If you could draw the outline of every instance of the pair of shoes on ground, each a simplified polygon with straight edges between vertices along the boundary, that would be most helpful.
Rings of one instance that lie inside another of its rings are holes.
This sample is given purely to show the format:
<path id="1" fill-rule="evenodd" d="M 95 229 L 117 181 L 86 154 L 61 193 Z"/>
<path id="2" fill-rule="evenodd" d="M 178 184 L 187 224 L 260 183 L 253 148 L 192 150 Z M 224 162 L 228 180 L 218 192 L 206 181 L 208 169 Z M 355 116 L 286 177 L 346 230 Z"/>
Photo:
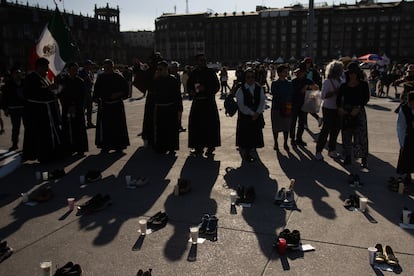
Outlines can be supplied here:
<path id="1" fill-rule="evenodd" d="M 151 229 L 154 231 L 158 230 L 164 227 L 165 227 L 168 222 L 168 217 L 167 213 L 163 211 L 159 211 L 148 220 L 147 224 L 149 229 Z"/>
<path id="2" fill-rule="evenodd" d="M 148 184 L 150 179 L 147 177 L 138 177 L 137 179 L 133 179 L 131 178 L 130 182 L 126 184 L 126 188 L 131 189 L 137 189 L 135 188 L 143 186 L 147 184 Z"/>
<path id="3" fill-rule="evenodd" d="M 353 173 L 349 174 L 348 179 L 348 183 L 350 187 L 359 187 L 363 186 L 363 184 L 360 179 L 360 176 L 357 174 L 351 174 Z"/>
<path id="4" fill-rule="evenodd" d="M 90 170 L 86 173 L 85 178 L 86 182 L 91 183 L 98 181 L 98 180 L 102 179 L 101 171 L 97 170 Z"/>
<path id="5" fill-rule="evenodd" d="M 199 225 L 199 233 L 200 237 L 217 239 L 217 238 L 218 218 L 214 215 L 205 214 L 201 219 L 201 221 Z"/>
<path id="6" fill-rule="evenodd" d="M 13 249 L 12 248 L 8 246 L 7 241 L 3 241 L 1 242 L 0 243 L 0 263 L 12 255 L 13 251 Z"/>
<path id="7" fill-rule="evenodd" d="M 190 155 L 195 156 L 202 156 L 204 152 L 204 149 L 202 148 L 196 148 L 198 149 L 194 149 L 190 150 Z M 205 152 L 206 157 L 207 156 L 211 156 L 213 155 L 215 151 L 215 147 L 208 147 Z"/>
<path id="8" fill-rule="evenodd" d="M 279 234 L 276 238 L 276 240 L 273 245 L 275 247 L 279 246 L 278 245 L 279 239 L 282 238 L 286 240 L 286 247 L 287 249 L 298 250 L 301 244 L 301 240 L 300 233 L 298 230 L 293 230 L 292 232 L 288 229 L 284 229 L 283 231 L 279 233 Z"/>
<path id="9" fill-rule="evenodd" d="M 103 196 L 99 193 L 93 197 L 89 200 L 83 204 L 77 207 L 78 211 L 82 214 L 91 212 L 95 212 L 100 211 L 104 209 L 108 206 L 112 204 L 111 197 L 108 195 Z"/>
<path id="10" fill-rule="evenodd" d="M 293 207 L 295 201 L 294 200 L 294 193 L 292 189 L 287 189 L 283 187 L 277 192 L 274 199 L 274 203 L 282 207 Z"/>
<path id="11" fill-rule="evenodd" d="M 351 194 L 344 202 L 344 207 L 349 210 L 351 211 L 360 207 L 359 202 L 360 197 L 358 195 L 354 194 Z"/>
<path id="12" fill-rule="evenodd" d="M 400 185 L 403 185 L 403 192 L 408 192 L 408 185 L 406 185 L 406 181 L 401 177 L 396 178 L 394 177 L 389 177 L 389 178 L 387 181 L 387 186 L 390 191 L 399 192 Z"/>
<path id="13" fill-rule="evenodd" d="M 177 181 L 177 183 L 174 188 L 174 194 L 177 195 L 182 195 L 187 193 L 190 192 L 192 187 L 191 182 L 189 179 L 181 178 L 180 177 Z"/>
<path id="14" fill-rule="evenodd" d="M 151 276 L 152 269 L 151 268 L 147 271 L 143 271 L 142 269 L 139 269 L 136 275 L 137 276 Z"/>
<path id="15" fill-rule="evenodd" d="M 45 202 L 49 200 L 54 197 L 54 193 L 52 190 L 51 186 L 47 184 L 43 184 L 30 193 L 28 196 L 29 201 L 41 202 Z"/>
<path id="16" fill-rule="evenodd" d="M 238 197 L 236 201 L 236 204 L 252 204 L 255 200 L 256 196 L 255 191 L 253 186 L 247 186 L 239 185 L 237 189 L 237 195 Z"/>
<path id="17" fill-rule="evenodd" d="M 375 245 L 375 247 L 377 250 L 375 259 L 375 263 L 380 264 L 386 263 L 387 264 L 394 267 L 398 267 L 399 265 L 398 258 L 396 257 L 394 252 L 392 248 L 388 245 L 386 245 L 385 248 L 379 243 Z"/>
<path id="18" fill-rule="evenodd" d="M 63 266 L 57 269 L 55 273 L 54 272 L 54 276 L 78 276 L 82 275 L 82 270 L 79 264 L 75 264 L 72 262 L 68 262 Z"/>

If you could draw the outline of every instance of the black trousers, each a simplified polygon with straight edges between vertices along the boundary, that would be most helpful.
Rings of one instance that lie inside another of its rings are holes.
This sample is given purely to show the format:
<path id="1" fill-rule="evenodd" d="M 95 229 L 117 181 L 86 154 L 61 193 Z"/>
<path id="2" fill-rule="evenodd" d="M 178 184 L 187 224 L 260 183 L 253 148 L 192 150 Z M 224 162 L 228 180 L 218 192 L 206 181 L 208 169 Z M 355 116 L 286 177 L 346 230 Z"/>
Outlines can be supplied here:
<path id="1" fill-rule="evenodd" d="M 316 152 L 322 152 L 323 149 L 327 141 L 329 134 L 329 140 L 328 147 L 329 151 L 335 151 L 336 147 L 337 139 L 340 129 L 340 118 L 338 114 L 337 109 L 329 109 L 324 107 L 322 108 L 323 118 L 323 125 L 319 135 L 316 147 Z"/>
<path id="2" fill-rule="evenodd" d="M 293 111 L 291 124 L 290 133 L 290 138 L 293 140 L 302 140 L 303 133 L 304 131 L 304 127 L 306 119 L 306 113 L 299 109 L 300 110 L 297 110 Z M 296 131 L 296 124 L 298 124 L 297 129 L 297 134 Z"/>
<path id="3" fill-rule="evenodd" d="M 11 120 L 12 128 L 12 136 L 11 138 L 13 146 L 17 146 L 18 145 L 20 129 L 23 116 L 24 109 L 22 108 L 12 108 L 14 109 L 9 109 L 9 115 Z"/>

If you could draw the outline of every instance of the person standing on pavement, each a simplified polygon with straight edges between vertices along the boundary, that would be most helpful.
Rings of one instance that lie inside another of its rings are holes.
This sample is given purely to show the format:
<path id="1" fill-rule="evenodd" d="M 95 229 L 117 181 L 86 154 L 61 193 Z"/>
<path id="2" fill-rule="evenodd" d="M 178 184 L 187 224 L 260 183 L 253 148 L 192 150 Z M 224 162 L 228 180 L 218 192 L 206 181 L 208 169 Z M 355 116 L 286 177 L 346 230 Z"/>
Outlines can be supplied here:
<path id="1" fill-rule="evenodd" d="M 152 88 L 154 99 L 154 143 L 153 147 L 156 152 L 164 154 L 164 153 L 173 154 L 179 149 L 179 123 L 178 119 L 182 109 L 182 101 L 180 87 L 180 83 L 173 75 L 169 74 L 168 68 L 168 64 L 166 61 L 162 61 L 157 64 L 157 68 Z"/>
<path id="2" fill-rule="evenodd" d="M 92 113 L 93 103 L 92 98 L 94 82 L 94 74 L 92 70 L 92 67 L 95 63 L 90 60 L 86 60 L 84 64 L 84 67 L 80 70 L 79 75 L 80 78 L 84 81 L 85 93 L 85 104 L 84 108 L 86 109 L 86 117 L 87 123 L 86 127 L 89 128 L 95 128 L 96 126 L 92 122 Z"/>
<path id="3" fill-rule="evenodd" d="M 57 88 L 55 84 L 52 84 L 47 78 L 47 74 L 49 67 L 49 61 L 44 58 L 38 58 L 35 63 L 35 71 L 31 73 L 25 78 L 23 92 L 26 103 L 24 108 L 25 128 L 23 146 L 23 159 L 28 160 L 38 160 L 41 162 L 51 161 L 61 157 L 62 149 L 62 138 L 59 106 L 56 95 L 53 90 Z"/>
<path id="4" fill-rule="evenodd" d="M 85 123 L 84 109 L 87 90 L 85 88 L 85 83 L 78 75 L 78 71 L 79 67 L 77 63 L 71 61 L 67 66 L 68 75 L 63 78 L 60 83 L 62 88 L 59 97 L 62 109 L 62 129 L 64 149 L 65 153 L 70 155 L 76 152 L 77 154 L 82 155 L 88 151 L 88 140 Z"/>
<path id="5" fill-rule="evenodd" d="M 25 101 L 23 93 L 23 86 L 22 73 L 19 67 L 13 67 L 10 71 L 10 78 L 7 80 L 2 88 L 2 107 L 6 116 L 10 116 L 12 127 L 12 134 L 11 138 L 12 142 L 12 145 L 9 149 L 9 151 L 13 151 L 18 149 L 19 136 L 21 123 L 23 121 L 24 107 Z"/>
<path id="6" fill-rule="evenodd" d="M 293 104 L 293 110 L 291 126 L 290 130 L 290 134 L 291 142 L 292 146 L 307 146 L 306 142 L 303 141 L 302 137 L 304 132 L 306 119 L 306 112 L 302 111 L 302 107 L 304 103 L 305 96 L 306 90 L 316 90 L 320 88 L 312 81 L 306 77 L 306 66 L 302 61 L 294 71 L 296 78 L 291 81 L 294 89 Z M 296 130 L 296 123 L 297 125 L 297 133 Z"/>
<path id="7" fill-rule="evenodd" d="M 206 149 L 206 155 L 212 155 L 217 147 L 221 145 L 220 128 L 220 121 L 216 102 L 215 95 L 220 89 L 220 84 L 216 74 L 213 70 L 207 67 L 206 58 L 204 54 L 199 54 L 195 57 L 196 61 L 196 67 L 190 74 L 187 84 L 188 91 L 192 99 L 192 103 L 190 111 L 188 128 L 189 136 L 188 146 L 192 149 L 191 153 L 195 155 L 202 155 L 205 147 Z"/>
<path id="8" fill-rule="evenodd" d="M 292 108 L 292 103 L 294 92 L 293 86 L 291 81 L 287 79 L 289 67 L 285 64 L 281 64 L 277 68 L 278 79 L 272 82 L 271 89 L 271 94 L 273 95 L 272 102 L 271 116 L 273 136 L 274 138 L 274 150 L 278 151 L 278 133 L 283 132 L 284 143 L 283 146 L 286 151 L 289 151 L 288 140 L 289 132 L 291 124 Z"/>
<path id="9" fill-rule="evenodd" d="M 178 71 L 179 70 L 179 66 L 178 62 L 174 61 L 172 62 L 171 62 L 168 68 L 169 74 L 175 78 L 177 82 L 179 87 L 180 95 L 181 95 L 181 89 L 182 81 L 180 77 L 180 75 Z M 182 101 L 182 96 L 179 97 L 181 98 L 180 102 L 182 104 L 178 107 L 180 108 L 178 116 L 178 122 L 179 128 L 178 126 L 179 132 L 185 132 L 186 130 L 182 125 L 182 114 L 183 110 Z"/>
<path id="10" fill-rule="evenodd" d="M 397 131 L 400 148 L 398 163 L 397 168 L 397 173 L 401 174 L 405 174 L 405 181 L 404 181 L 406 185 L 412 183 L 411 173 L 414 173 L 414 92 L 409 92 L 407 95 L 407 103 L 401 105 L 398 115 L 397 124 Z"/>
<path id="11" fill-rule="evenodd" d="M 96 146 L 101 149 L 103 153 L 113 150 L 120 151 L 124 150 L 130 144 L 129 141 L 124 105 L 123 100 L 127 98 L 129 90 L 127 82 L 122 75 L 114 71 L 114 64 L 112 60 L 106 59 L 103 64 L 104 72 L 97 77 L 94 88 L 93 100 L 98 103 L 97 124 L 95 142 Z"/>
<path id="12" fill-rule="evenodd" d="M 248 69 L 245 74 L 246 80 L 236 92 L 236 96 L 238 107 L 238 114 L 236 134 L 236 146 L 238 146 L 242 157 L 244 161 L 253 162 L 257 160 L 250 154 L 253 149 L 264 147 L 263 130 L 265 124 L 263 116 L 265 105 L 265 97 L 263 89 L 260 84 L 255 82 L 255 74 L 254 70 Z"/>
<path id="13" fill-rule="evenodd" d="M 370 96 L 368 83 L 364 80 L 364 76 L 362 71 L 359 67 L 358 63 L 353 62 L 348 65 L 346 73 L 346 83 L 342 84 L 339 89 L 336 102 L 339 114 L 341 116 L 342 132 L 342 138 L 344 153 L 344 165 L 350 165 L 352 161 L 352 152 L 355 147 L 356 151 L 356 157 L 361 158 L 361 167 L 368 168 L 367 162 L 368 152 L 368 140 L 367 119 L 365 110 L 365 106 L 368 102 Z"/>
<path id="14" fill-rule="evenodd" d="M 315 158 L 318 160 L 323 160 L 322 151 L 327 141 L 329 134 L 328 155 L 333 158 L 337 158 L 338 154 L 336 151 L 337 138 L 340 130 L 340 116 L 339 118 L 336 102 L 337 95 L 341 84 L 341 77 L 343 73 L 343 63 L 339 61 L 331 61 L 326 68 L 326 73 L 327 79 L 323 82 L 322 91 L 323 107 L 322 105 L 323 123 L 322 128 L 317 141 Z"/>

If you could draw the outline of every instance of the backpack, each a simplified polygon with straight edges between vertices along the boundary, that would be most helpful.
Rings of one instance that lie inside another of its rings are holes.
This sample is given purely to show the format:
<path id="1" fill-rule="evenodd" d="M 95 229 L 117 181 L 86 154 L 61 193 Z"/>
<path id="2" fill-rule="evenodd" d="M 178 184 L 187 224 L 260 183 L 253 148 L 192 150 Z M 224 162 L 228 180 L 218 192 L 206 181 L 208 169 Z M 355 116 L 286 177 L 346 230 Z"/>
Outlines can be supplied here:
<path id="1" fill-rule="evenodd" d="M 227 95 L 224 101 L 225 114 L 230 117 L 234 116 L 238 110 L 238 106 L 233 94 L 231 93 L 228 95 Z"/>

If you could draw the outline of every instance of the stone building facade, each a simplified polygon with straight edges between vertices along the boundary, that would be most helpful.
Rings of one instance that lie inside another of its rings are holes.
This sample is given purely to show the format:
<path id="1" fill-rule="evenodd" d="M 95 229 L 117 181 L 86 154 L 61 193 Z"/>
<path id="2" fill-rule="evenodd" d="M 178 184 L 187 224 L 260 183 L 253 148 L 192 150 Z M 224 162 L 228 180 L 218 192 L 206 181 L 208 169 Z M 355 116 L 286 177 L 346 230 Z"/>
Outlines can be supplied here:
<path id="1" fill-rule="evenodd" d="M 124 37 L 120 29 L 120 15 L 119 8 L 113 8 L 108 5 L 101 7 L 95 7 L 93 16 L 79 14 L 78 16 L 72 12 L 65 11 L 61 11 L 64 20 L 71 31 L 72 36 L 78 47 L 79 51 L 74 58 L 75 61 L 81 62 L 88 58 L 98 63 L 103 61 L 106 58 L 111 58 L 117 63 L 128 64 L 132 64 L 134 58 L 147 58 L 154 46 L 145 46 L 139 51 L 135 51 L 129 43 L 124 41 Z M 18 65 L 25 69 L 27 67 L 30 54 L 32 49 L 50 18 L 54 8 L 42 8 L 5 0 L 0 0 L 0 71 L 4 71 L 11 66 Z"/>
<path id="2" fill-rule="evenodd" d="M 227 64 L 236 64 L 242 61 L 284 58 L 284 60 L 299 59 L 307 55 L 307 34 L 308 8 L 300 4 L 283 8 L 269 8 L 258 6 L 254 12 L 246 12 L 215 14 L 209 13 L 187 14 L 165 14 L 157 18 L 155 35 L 156 47 L 165 57 L 183 62 L 187 62 L 189 57 L 199 52 L 205 52 L 209 59 L 213 61 L 220 61 Z M 317 4 L 314 9 L 315 18 L 312 39 L 313 58 L 318 62 L 325 62 L 341 56 L 357 56 L 369 53 L 385 53 L 394 60 L 400 62 L 414 61 L 414 48 L 409 46 L 414 44 L 414 2 L 410 1 L 383 3 L 376 3 L 371 0 L 359 2 L 355 4 L 343 4 L 330 6 L 326 4 Z"/>

